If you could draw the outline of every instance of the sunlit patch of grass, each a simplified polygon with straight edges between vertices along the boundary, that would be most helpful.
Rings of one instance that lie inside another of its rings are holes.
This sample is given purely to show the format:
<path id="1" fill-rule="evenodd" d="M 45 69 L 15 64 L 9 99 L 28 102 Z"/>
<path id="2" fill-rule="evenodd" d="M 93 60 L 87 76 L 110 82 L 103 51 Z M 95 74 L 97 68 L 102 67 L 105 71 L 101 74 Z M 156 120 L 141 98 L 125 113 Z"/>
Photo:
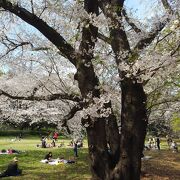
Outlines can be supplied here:
<path id="1" fill-rule="evenodd" d="M 62 180 L 91 180 L 91 175 L 90 171 L 87 145 L 87 141 L 85 141 L 85 148 L 79 149 L 79 156 L 75 164 L 61 164 L 53 166 L 46 164 L 40 163 L 40 160 L 44 158 L 45 154 L 51 151 L 53 154 L 54 158 L 63 157 L 67 159 L 73 157 L 73 152 L 72 148 L 68 146 L 70 139 L 60 138 L 57 144 L 63 143 L 66 145 L 61 148 L 46 148 L 44 149 L 36 147 L 36 144 L 40 143 L 40 139 L 37 137 L 30 138 L 26 138 L 20 141 L 13 141 L 9 138 L 3 137 L 5 138 L 0 138 L 0 149 L 7 149 L 11 147 L 18 150 L 25 151 L 20 154 L 16 155 L 19 159 L 19 166 L 23 171 L 22 176 L 14 177 L 8 177 L 4 179 L 15 180 Z M 145 151 L 145 155 L 152 156 L 152 159 L 142 162 L 142 171 L 145 172 L 145 176 L 142 177 L 142 180 L 180 180 L 180 153 L 172 153 L 172 151 L 168 149 L 165 139 L 161 139 L 161 151 L 153 150 L 149 151 Z M 13 159 L 14 155 L 0 155 L 0 171 L 4 170 L 9 162 Z M 51 140 L 48 141 L 51 142 Z"/>
<path id="2" fill-rule="evenodd" d="M 29 139 L 29 138 L 21 140 L 22 141 L 11 141 L 10 139 L 6 138 L 4 139 L 0 139 L 0 148 L 2 149 L 6 149 L 11 148 L 16 149 L 21 151 L 23 152 L 17 155 L 16 155 L 19 159 L 19 168 L 23 170 L 23 172 L 22 176 L 14 177 L 8 177 L 3 179 L 8 179 L 29 180 L 27 179 L 36 180 L 42 180 L 46 179 L 51 180 L 59 179 L 63 180 L 82 179 L 90 179 L 91 177 L 90 171 L 89 168 L 89 161 L 87 151 L 88 153 L 87 148 L 83 148 L 79 149 L 79 156 L 76 163 L 74 164 L 61 164 L 53 166 L 46 164 L 40 163 L 40 160 L 44 158 L 45 154 L 49 152 L 50 150 L 53 154 L 54 159 L 55 158 L 59 157 L 63 157 L 67 159 L 73 157 L 73 149 L 70 147 L 68 145 L 70 141 L 69 139 L 64 139 L 60 140 L 57 144 L 61 143 L 63 141 L 65 145 L 61 148 L 38 148 L 37 149 L 36 144 L 40 143 L 40 140 L 37 138 Z M 12 160 L 15 155 L 0 155 L 0 171 L 2 171 L 7 168 L 6 167 L 8 163 Z M 87 147 L 87 142 L 85 142 L 85 147 Z"/>

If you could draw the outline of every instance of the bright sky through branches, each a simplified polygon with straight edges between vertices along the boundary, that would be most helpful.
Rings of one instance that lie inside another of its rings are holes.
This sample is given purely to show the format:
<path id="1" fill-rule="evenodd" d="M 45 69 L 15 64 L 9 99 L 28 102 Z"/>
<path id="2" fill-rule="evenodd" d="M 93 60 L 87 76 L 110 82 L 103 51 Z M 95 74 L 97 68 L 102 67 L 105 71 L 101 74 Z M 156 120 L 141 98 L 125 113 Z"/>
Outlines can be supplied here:
<path id="1" fill-rule="evenodd" d="M 126 0 L 125 3 L 126 7 L 136 13 L 136 16 L 141 20 L 143 20 L 147 18 L 151 18 L 151 17 L 155 16 L 155 14 L 159 12 L 159 8 L 157 9 L 158 4 L 158 0 L 150 0 L 152 1 L 146 0 Z"/>

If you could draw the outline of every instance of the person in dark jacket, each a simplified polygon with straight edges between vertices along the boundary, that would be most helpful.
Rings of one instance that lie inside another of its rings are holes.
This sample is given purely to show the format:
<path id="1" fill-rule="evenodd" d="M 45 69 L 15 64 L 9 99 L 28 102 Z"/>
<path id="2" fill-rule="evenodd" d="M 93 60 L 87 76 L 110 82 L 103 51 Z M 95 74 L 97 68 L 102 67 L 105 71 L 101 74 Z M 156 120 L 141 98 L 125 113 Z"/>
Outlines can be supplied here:
<path id="1" fill-rule="evenodd" d="M 21 171 L 18 167 L 18 161 L 17 157 L 14 157 L 12 162 L 10 163 L 9 164 L 7 168 L 7 170 L 5 170 L 1 175 L 0 173 L 0 178 L 10 176 L 17 176 L 22 174 L 22 169 Z"/>
<path id="2" fill-rule="evenodd" d="M 78 148 L 77 143 L 78 142 L 74 141 L 73 146 L 74 156 L 77 157 L 78 157 Z"/>
<path id="3" fill-rule="evenodd" d="M 46 148 L 46 144 L 47 146 L 46 141 L 46 137 L 42 137 L 41 140 L 41 144 L 42 148 Z"/>
<path id="4" fill-rule="evenodd" d="M 51 143 L 52 148 L 53 147 L 56 147 L 55 139 L 53 139 Z"/>
<path id="5" fill-rule="evenodd" d="M 49 162 L 52 158 L 52 152 L 48 152 L 50 153 L 46 154 L 44 159 L 47 159 Z"/>
<path id="6" fill-rule="evenodd" d="M 158 150 L 160 150 L 160 138 L 158 136 L 156 139 L 156 142 Z"/>

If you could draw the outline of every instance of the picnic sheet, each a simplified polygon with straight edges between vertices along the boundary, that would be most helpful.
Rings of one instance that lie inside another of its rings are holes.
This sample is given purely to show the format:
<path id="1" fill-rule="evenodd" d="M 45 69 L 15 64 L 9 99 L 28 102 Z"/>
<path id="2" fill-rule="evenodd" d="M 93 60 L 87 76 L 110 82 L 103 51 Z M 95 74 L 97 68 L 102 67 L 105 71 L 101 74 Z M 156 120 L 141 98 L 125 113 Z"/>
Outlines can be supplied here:
<path id="1" fill-rule="evenodd" d="M 44 159 L 39 162 L 44 163 L 51 165 L 65 164 L 69 163 L 68 164 L 74 163 L 76 162 L 72 160 L 58 159 L 52 159 L 49 161 L 46 159 Z"/>
<path id="2" fill-rule="evenodd" d="M 65 162 L 58 160 L 60 159 L 52 159 L 49 161 L 46 159 L 44 159 L 39 162 L 44 163 L 51 165 L 55 165 L 62 164 Z"/>
<path id="3" fill-rule="evenodd" d="M 0 152 L 0 155 L 13 154 L 19 154 L 17 153 L 12 153 L 4 152 Z"/>

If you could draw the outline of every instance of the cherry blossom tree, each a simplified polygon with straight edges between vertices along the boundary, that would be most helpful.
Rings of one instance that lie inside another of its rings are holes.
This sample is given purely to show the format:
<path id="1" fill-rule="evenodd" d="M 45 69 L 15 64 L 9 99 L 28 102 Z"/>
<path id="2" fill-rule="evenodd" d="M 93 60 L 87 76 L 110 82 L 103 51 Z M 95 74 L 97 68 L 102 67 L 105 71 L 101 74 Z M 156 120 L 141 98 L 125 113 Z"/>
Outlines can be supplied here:
<path id="1" fill-rule="evenodd" d="M 169 35 L 163 35 L 163 30 L 168 26 L 173 26 L 172 31 L 179 27 L 178 13 L 177 11 L 179 3 L 178 1 L 171 5 L 167 0 L 161 0 L 161 6 L 165 11 L 161 13 L 153 20 L 151 25 L 147 27 L 143 27 L 140 23 L 135 21 L 128 12 L 124 4 L 124 0 L 114 0 L 110 1 L 104 0 L 64 1 L 54 1 L 48 0 L 36 1 L 18 1 L 0 0 L 0 6 L 2 10 L 3 23 L 2 24 L 8 31 L 1 31 L 2 37 L 2 44 L 6 47 L 1 57 L 6 59 L 9 63 L 16 62 L 20 59 L 24 62 L 31 56 L 34 63 L 28 63 L 23 64 L 23 68 L 31 70 L 37 67 L 37 61 L 42 63 L 41 50 L 47 54 L 51 53 L 60 54 L 59 61 L 69 62 L 76 71 L 74 75 L 74 80 L 77 81 L 80 94 L 78 96 L 64 92 L 52 93 L 44 96 L 38 95 L 36 86 L 27 96 L 13 95 L 2 90 L 0 94 L 11 98 L 25 100 L 44 100 L 48 101 L 62 98 L 76 101 L 78 105 L 74 106 L 73 110 L 64 120 L 63 126 L 78 110 L 83 110 L 81 121 L 87 132 L 89 155 L 91 162 L 92 179 L 120 179 L 124 180 L 136 179 L 140 179 L 141 159 L 148 120 L 147 105 L 147 94 L 151 89 L 147 86 L 154 78 L 159 79 L 165 68 L 172 69 L 177 66 L 177 55 L 179 48 L 179 42 L 177 42 L 169 49 L 164 54 L 153 48 Z M 113 110 L 111 100 L 108 92 L 101 88 L 101 83 L 104 78 L 112 75 L 107 71 L 102 72 L 104 76 L 100 76 L 102 67 L 105 62 L 116 70 L 113 72 L 113 78 L 120 84 L 121 94 L 121 107 L 120 128 Z M 40 32 L 32 42 L 29 37 L 33 36 L 34 29 L 21 34 L 21 26 L 22 20 Z M 17 37 L 10 36 L 11 32 L 9 28 L 10 24 L 20 27 L 16 31 Z M 28 48 L 39 53 L 38 60 L 37 56 L 33 57 Z M 42 45 L 41 40 L 45 43 Z M 169 71 L 164 74 L 168 75 Z M 109 154 L 108 146 L 110 150 Z"/>

